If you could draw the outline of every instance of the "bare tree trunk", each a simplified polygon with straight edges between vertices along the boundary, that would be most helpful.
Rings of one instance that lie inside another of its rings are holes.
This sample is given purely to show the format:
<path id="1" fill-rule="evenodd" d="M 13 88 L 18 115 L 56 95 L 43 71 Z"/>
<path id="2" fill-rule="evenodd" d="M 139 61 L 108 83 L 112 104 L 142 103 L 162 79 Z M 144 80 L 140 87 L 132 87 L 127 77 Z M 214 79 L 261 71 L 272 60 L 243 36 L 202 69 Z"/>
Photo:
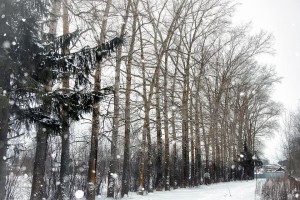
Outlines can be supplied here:
<path id="1" fill-rule="evenodd" d="M 204 146 L 205 156 L 205 171 L 206 173 L 209 168 L 209 155 L 210 157 L 209 150 L 210 148 L 209 137 L 207 136 L 204 124 L 204 118 L 203 103 L 200 103 L 200 108 L 199 112 L 200 110 L 201 119 L 200 119 L 202 130 Z"/>
<path id="2" fill-rule="evenodd" d="M 36 139 L 36 149 L 34 165 L 33 170 L 33 175 L 32 184 L 31 195 L 30 199 L 33 200 L 39 200 L 45 198 L 45 178 L 44 180 L 45 172 L 45 165 L 47 153 L 47 149 L 48 145 L 47 142 L 48 138 L 48 134 L 45 129 L 46 128 L 38 127 Z"/>
<path id="3" fill-rule="evenodd" d="M 149 131 L 150 133 L 149 126 L 149 118 L 150 106 L 148 106 L 147 96 L 147 92 L 146 87 L 147 87 L 146 78 L 146 71 L 144 59 L 144 49 L 142 33 L 140 20 L 138 20 L 139 34 L 140 38 L 141 60 L 142 71 L 143 89 L 143 97 L 145 112 L 145 116 L 143 124 L 143 132 L 141 145 L 140 150 L 140 158 L 139 177 L 139 186 L 138 191 L 139 195 L 143 195 L 144 194 L 145 186 L 145 166 L 146 158 L 145 160 L 146 144 L 146 138 L 148 134 Z M 151 148 L 151 142 L 150 145 L 148 143 L 148 148 Z"/>
<path id="4" fill-rule="evenodd" d="M 153 162 L 152 142 L 150 130 L 149 118 L 148 116 L 147 131 L 147 166 L 148 164 L 147 173 L 147 184 L 148 188 L 147 188 L 149 193 L 153 192 L 154 190 L 153 182 L 154 182 Z M 149 107 L 148 105 L 149 109 L 147 112 L 149 117 L 150 111 L 150 104 Z M 149 104 L 151 103 L 149 102 L 148 102 Z"/>
<path id="5" fill-rule="evenodd" d="M 201 175 L 201 170 L 202 166 L 201 159 L 201 148 L 200 137 L 201 139 L 200 130 L 200 81 L 201 73 L 200 76 L 196 78 L 196 85 L 195 104 L 195 145 L 195 181 L 196 179 L 195 184 L 196 186 L 200 185 Z"/>
<path id="6" fill-rule="evenodd" d="M 190 145 L 191 156 L 191 160 L 190 158 L 191 164 L 190 180 L 190 184 L 192 187 L 195 186 L 196 179 L 195 178 L 195 144 L 194 127 L 194 122 L 192 114 L 193 112 L 193 96 L 191 91 L 190 94 L 189 110 L 190 128 L 189 126 L 190 132 L 190 136 L 191 136 L 190 140 L 191 146 Z"/>
<path id="7" fill-rule="evenodd" d="M 63 200 L 69 198 L 70 198 L 70 166 L 70 143 L 69 118 L 67 108 L 63 107 L 61 112 L 62 120 L 62 128 L 61 137 L 62 141 L 60 174 L 60 184 L 58 188 L 58 198 L 59 200 Z M 65 35 L 69 34 L 69 17 L 67 5 L 68 5 L 68 0 L 65 0 L 63 4 L 63 34 Z M 64 74 L 62 80 L 62 86 L 65 91 L 69 88 L 69 76 L 68 74 Z M 62 48 L 62 52 L 64 55 L 68 55 L 70 53 L 69 48 L 66 43 Z"/>
<path id="8" fill-rule="evenodd" d="M 5 192 L 6 180 L 6 176 L 7 172 L 6 167 L 6 162 L 7 144 L 8 130 L 9 124 L 8 126 L 9 120 L 9 110 L 8 112 L 9 105 L 8 98 L 7 96 L 3 94 L 3 91 L 1 87 L 0 90 L 0 199 L 5 199 L 6 191 Z"/>
<path id="9" fill-rule="evenodd" d="M 87 180 L 86 195 L 87 200 L 94 200 L 95 198 L 96 175 L 97 164 L 98 146 L 98 136 L 100 132 L 100 123 L 99 119 L 100 115 L 100 98 L 98 97 L 94 99 L 93 106 L 92 122 L 91 145 L 91 149 L 89 159 L 89 164 L 88 175 Z M 107 26 L 107 19 L 109 12 L 111 6 L 112 0 L 107 0 L 106 5 L 102 22 L 102 26 L 100 31 L 100 39 L 97 44 L 101 44 L 104 43 Z M 94 92 L 99 92 L 101 87 L 101 65 L 99 60 L 96 64 L 95 68 L 94 81 Z"/>
<path id="10" fill-rule="evenodd" d="M 134 21 L 132 29 L 132 34 L 129 53 L 128 54 L 127 75 L 126 79 L 125 104 L 125 138 L 124 151 L 123 172 L 122 178 L 121 197 L 123 198 L 125 194 L 128 195 L 130 187 L 130 134 L 131 136 L 130 128 L 131 122 L 130 113 L 131 107 L 130 103 L 131 87 L 131 67 L 133 58 L 134 44 L 135 41 L 137 16 L 135 12 L 134 19 Z M 126 12 L 124 19 L 124 24 L 122 28 L 122 35 L 125 31 L 125 29 L 127 24 L 130 7 L 132 7 L 133 8 L 131 0 L 129 0 L 127 5 Z M 121 60 L 121 54 L 118 54 L 118 60 L 122 61 Z"/>
<path id="11" fill-rule="evenodd" d="M 157 191 L 162 191 L 163 189 L 163 172 L 162 155 L 163 157 L 162 148 L 162 135 L 161 126 L 160 101 L 160 96 L 159 92 L 160 82 L 159 83 L 160 75 L 160 69 L 159 69 L 157 74 L 156 81 L 156 88 L 155 92 L 156 102 L 156 122 L 157 140 L 157 148 L 156 167 L 156 173 L 157 171 L 156 178 L 155 187 Z"/>
<path id="12" fill-rule="evenodd" d="M 174 188 L 172 189 L 177 189 L 179 181 L 179 179 L 177 167 L 178 163 L 177 152 L 176 144 L 177 138 L 176 134 L 175 117 L 176 108 L 175 105 L 175 90 L 177 75 L 177 68 L 175 68 L 175 71 L 173 79 L 172 88 L 171 98 L 172 104 L 172 115 L 171 119 L 172 135 L 172 162 L 171 169 L 170 182 L 170 186 Z M 177 65 L 178 63 L 178 58 L 177 56 L 176 63 Z"/>
<path id="13" fill-rule="evenodd" d="M 168 54 L 166 54 L 165 59 L 164 81 L 163 89 L 164 105 L 163 104 L 164 112 L 164 124 L 165 142 L 164 157 L 165 169 L 164 173 L 165 185 L 165 190 L 170 190 L 170 166 L 169 139 L 169 118 L 168 113 L 169 115 L 168 109 L 169 111 L 168 104 L 168 98 L 167 94 L 168 86 L 168 76 L 167 78 L 168 70 Z"/>
<path id="14" fill-rule="evenodd" d="M 182 117 L 182 172 L 183 170 L 182 177 L 182 187 L 186 188 L 189 184 L 190 165 L 189 162 L 189 111 L 189 105 L 188 107 L 189 99 L 189 94 L 190 90 L 189 89 L 190 75 L 189 70 L 190 66 L 189 60 L 191 51 L 188 51 L 188 61 L 187 59 L 186 64 L 184 67 L 184 75 L 182 99 L 182 111 L 181 109 Z"/>

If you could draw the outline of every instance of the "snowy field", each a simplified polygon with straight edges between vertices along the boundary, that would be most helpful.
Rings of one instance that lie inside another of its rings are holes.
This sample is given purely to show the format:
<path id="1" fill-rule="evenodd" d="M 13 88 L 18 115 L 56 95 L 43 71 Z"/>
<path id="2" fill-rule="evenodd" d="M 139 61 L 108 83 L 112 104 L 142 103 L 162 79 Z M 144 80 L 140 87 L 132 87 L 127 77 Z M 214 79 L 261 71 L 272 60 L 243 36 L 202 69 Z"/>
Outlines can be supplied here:
<path id="1" fill-rule="evenodd" d="M 123 199 L 138 200 L 260 200 L 260 197 L 257 195 L 255 195 L 256 185 L 258 190 L 260 191 L 261 185 L 264 180 L 257 180 L 257 185 L 255 179 L 250 181 L 240 181 L 214 184 L 207 186 L 202 186 L 198 188 L 186 189 L 178 189 L 170 191 L 159 192 L 151 193 L 147 195 L 143 196 L 139 196 L 131 193 L 128 197 Z"/>

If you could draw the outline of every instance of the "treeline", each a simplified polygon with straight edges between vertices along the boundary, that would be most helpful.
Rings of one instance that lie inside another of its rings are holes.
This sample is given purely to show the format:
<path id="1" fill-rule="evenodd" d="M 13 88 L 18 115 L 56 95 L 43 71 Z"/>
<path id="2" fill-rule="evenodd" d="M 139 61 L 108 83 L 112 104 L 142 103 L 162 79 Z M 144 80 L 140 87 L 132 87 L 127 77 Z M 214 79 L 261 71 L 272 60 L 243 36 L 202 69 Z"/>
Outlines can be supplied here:
<path id="1" fill-rule="evenodd" d="M 300 139 L 299 132 L 300 134 L 300 112 L 299 107 L 298 109 L 294 111 L 287 114 L 283 124 L 283 130 L 281 131 L 282 135 L 282 144 L 283 160 L 279 162 L 284 166 L 286 166 L 287 174 L 293 177 L 299 177 L 300 173 L 299 167 L 300 159 L 299 153 L 300 149 L 299 145 Z"/>
<path id="2" fill-rule="evenodd" d="M 31 0 L 17 1 L 5 0 L 1 3 L 0 36 L 1 51 L 0 94 L 1 119 L 0 164 L 0 199 L 11 199 L 16 195 L 17 183 L 24 179 L 31 180 L 31 199 L 74 199 L 75 191 L 82 190 L 88 200 L 98 195 L 106 195 L 114 198 L 127 195 L 130 190 L 142 195 L 149 192 L 199 186 L 209 174 L 209 183 L 243 179 L 243 168 L 239 164 L 243 158 L 240 154 L 244 149 L 260 154 L 261 138 L 271 133 L 277 126 L 276 118 L 280 113 L 280 105 L 270 99 L 273 87 L 280 80 L 272 67 L 258 62 L 259 56 L 273 53 L 271 35 L 263 31 L 251 35 L 249 25 L 234 26 L 231 22 L 236 6 L 232 0 L 179 0 L 171 1 L 135 0 L 121 1 Z"/>

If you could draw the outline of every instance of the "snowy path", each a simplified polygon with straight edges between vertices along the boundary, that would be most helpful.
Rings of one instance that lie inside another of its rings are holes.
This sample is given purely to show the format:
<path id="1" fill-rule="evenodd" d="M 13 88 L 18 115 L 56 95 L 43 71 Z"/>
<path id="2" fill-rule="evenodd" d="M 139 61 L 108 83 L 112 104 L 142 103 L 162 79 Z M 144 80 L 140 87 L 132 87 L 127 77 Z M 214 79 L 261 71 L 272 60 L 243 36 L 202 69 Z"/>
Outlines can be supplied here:
<path id="1" fill-rule="evenodd" d="M 258 200 L 261 198 L 255 196 L 256 180 L 252 180 L 250 181 L 245 181 L 241 182 L 241 181 L 214 184 L 207 186 L 201 186 L 200 188 L 184 189 L 180 189 L 169 191 L 151 193 L 145 196 L 140 196 L 131 193 L 128 198 L 123 199 L 140 200 Z M 260 185 L 260 180 L 258 180 L 258 185 Z"/>

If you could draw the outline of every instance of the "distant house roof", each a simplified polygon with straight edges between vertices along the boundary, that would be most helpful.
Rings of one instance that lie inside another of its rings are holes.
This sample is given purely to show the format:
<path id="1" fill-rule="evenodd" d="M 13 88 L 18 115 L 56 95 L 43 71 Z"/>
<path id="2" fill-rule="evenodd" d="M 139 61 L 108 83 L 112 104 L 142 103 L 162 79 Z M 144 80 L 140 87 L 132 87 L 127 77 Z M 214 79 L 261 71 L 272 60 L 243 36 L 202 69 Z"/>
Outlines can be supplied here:
<path id="1" fill-rule="evenodd" d="M 285 169 L 281 167 L 279 167 L 276 171 L 276 172 L 280 172 L 283 171 L 284 173 Z"/>
<path id="2" fill-rule="evenodd" d="M 265 172 L 281 172 L 285 171 L 284 167 L 276 164 L 271 164 L 267 165 L 264 165 L 263 167 Z"/>

